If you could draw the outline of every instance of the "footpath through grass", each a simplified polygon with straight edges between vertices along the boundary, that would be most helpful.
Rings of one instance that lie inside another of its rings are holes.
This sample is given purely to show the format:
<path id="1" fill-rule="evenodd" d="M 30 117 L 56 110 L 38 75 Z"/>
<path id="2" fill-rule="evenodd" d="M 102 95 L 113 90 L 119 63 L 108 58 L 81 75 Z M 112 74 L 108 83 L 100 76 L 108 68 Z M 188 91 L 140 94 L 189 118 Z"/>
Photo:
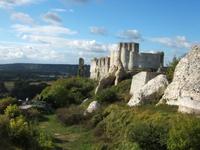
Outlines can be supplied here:
<path id="1" fill-rule="evenodd" d="M 66 126 L 59 122 L 59 120 L 57 120 L 56 115 L 48 115 L 44 121 L 40 122 L 39 127 L 46 132 L 52 135 L 55 141 L 56 147 L 57 150 L 92 150 L 94 147 L 92 139 L 93 139 L 93 135 L 91 131 L 87 129 L 80 125 L 70 126 Z"/>

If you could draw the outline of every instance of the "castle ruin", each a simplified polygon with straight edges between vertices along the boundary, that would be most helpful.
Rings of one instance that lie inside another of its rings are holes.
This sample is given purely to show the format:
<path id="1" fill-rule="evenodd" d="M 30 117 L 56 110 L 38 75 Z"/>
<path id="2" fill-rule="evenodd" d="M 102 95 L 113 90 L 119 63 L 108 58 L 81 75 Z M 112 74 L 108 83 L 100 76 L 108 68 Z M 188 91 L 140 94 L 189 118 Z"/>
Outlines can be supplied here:
<path id="1" fill-rule="evenodd" d="M 145 69 L 158 70 L 158 69 L 163 67 L 164 59 L 164 52 L 150 53 L 139 53 L 139 43 L 136 43 L 132 42 L 130 43 L 119 43 L 118 48 L 117 50 L 112 50 L 110 56 L 111 57 L 94 58 L 91 63 L 90 70 L 90 77 L 91 79 L 95 79 L 97 80 L 106 75 L 109 74 L 110 69 L 117 65 L 118 61 L 119 60 L 120 60 L 123 66 L 125 71 L 132 71 L 137 68 Z"/>

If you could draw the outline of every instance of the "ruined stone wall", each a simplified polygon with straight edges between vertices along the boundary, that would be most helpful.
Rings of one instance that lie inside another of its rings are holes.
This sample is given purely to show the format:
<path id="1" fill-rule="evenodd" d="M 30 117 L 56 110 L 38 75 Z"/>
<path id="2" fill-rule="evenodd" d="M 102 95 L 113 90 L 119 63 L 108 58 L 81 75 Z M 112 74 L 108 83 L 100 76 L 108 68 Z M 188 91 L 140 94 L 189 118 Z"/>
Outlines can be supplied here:
<path id="1" fill-rule="evenodd" d="M 143 68 L 147 69 L 145 68 L 158 69 L 159 67 L 163 67 L 163 65 L 164 53 L 160 52 L 158 53 L 140 53 L 138 57 L 138 63 L 137 61 L 138 68 Z"/>
<path id="2" fill-rule="evenodd" d="M 139 44 L 137 43 L 133 43 L 133 42 L 131 43 L 121 43 L 119 44 L 119 48 L 120 58 L 124 68 L 126 71 L 131 70 L 135 67 L 137 66 L 137 59 L 139 51 Z"/>
<path id="3" fill-rule="evenodd" d="M 109 73 L 110 63 L 110 57 L 104 57 L 97 59 L 98 58 L 94 58 L 91 63 L 90 70 L 90 78 L 93 79 L 99 80 L 101 78 Z"/>
<path id="4" fill-rule="evenodd" d="M 139 53 L 139 44 L 137 43 L 132 43 L 134 42 L 130 43 L 119 43 L 118 49 L 114 50 L 111 51 L 110 56 L 111 57 L 104 57 L 97 59 L 98 58 L 93 59 L 91 63 L 91 67 L 90 71 L 91 73 L 90 77 L 93 79 L 97 79 L 97 80 L 106 75 L 114 68 L 119 64 L 119 60 L 121 62 L 125 71 L 131 71 L 135 68 L 152 69 L 156 70 L 161 67 L 163 67 L 164 58 L 164 54 L 163 52 L 155 53 Z"/>

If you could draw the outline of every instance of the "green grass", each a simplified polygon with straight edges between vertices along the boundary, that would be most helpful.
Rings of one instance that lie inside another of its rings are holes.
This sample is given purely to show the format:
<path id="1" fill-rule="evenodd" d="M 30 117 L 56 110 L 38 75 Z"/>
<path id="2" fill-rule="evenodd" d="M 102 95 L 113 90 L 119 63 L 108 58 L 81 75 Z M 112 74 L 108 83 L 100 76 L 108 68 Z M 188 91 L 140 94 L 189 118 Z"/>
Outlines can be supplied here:
<path id="1" fill-rule="evenodd" d="M 46 132 L 52 135 L 55 140 L 55 142 L 57 149 L 68 150 L 91 150 L 94 145 L 92 139 L 94 139 L 93 136 L 92 132 L 89 130 L 80 125 L 68 126 L 66 126 L 61 123 L 57 119 L 55 115 L 48 115 L 50 116 L 46 116 L 46 120 L 42 122 L 40 122 L 39 127 Z"/>

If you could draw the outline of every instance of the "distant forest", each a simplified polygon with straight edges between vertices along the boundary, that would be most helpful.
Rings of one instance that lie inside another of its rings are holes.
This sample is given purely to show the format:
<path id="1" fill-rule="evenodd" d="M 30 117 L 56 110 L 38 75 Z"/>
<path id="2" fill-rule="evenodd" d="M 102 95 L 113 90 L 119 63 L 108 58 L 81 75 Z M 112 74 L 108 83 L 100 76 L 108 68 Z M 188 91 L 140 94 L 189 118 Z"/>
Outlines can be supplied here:
<path id="1" fill-rule="evenodd" d="M 1 64 L 0 67 L 0 81 L 7 81 L 26 80 L 31 80 L 35 81 L 36 80 L 40 80 L 44 81 L 44 80 L 48 81 L 50 80 L 54 80 L 61 77 L 76 76 L 78 71 L 78 65 L 58 64 Z M 85 65 L 85 76 L 88 77 L 89 75 L 89 70 L 90 66 L 89 65 Z"/>

